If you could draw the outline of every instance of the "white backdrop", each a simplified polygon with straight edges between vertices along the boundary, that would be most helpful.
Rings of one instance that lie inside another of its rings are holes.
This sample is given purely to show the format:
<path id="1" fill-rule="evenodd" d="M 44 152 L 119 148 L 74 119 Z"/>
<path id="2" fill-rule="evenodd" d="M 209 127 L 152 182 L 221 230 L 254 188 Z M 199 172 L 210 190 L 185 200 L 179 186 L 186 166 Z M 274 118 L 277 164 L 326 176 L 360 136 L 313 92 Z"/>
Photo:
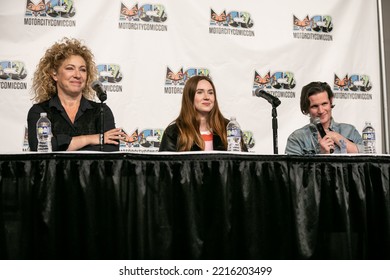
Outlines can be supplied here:
<path id="1" fill-rule="evenodd" d="M 366 121 L 371 121 L 376 131 L 377 143 L 377 152 L 381 154 L 381 110 L 377 7 L 376 0 L 320 0 L 287 0 L 271 1 L 247 0 L 237 1 L 199 0 L 195 1 L 153 0 L 146 1 L 108 0 L 51 0 L 0 0 L 0 124 L 3 134 L 0 138 L 0 153 L 20 152 L 27 147 L 23 146 L 27 112 L 31 105 L 31 81 L 36 65 L 46 49 L 64 36 L 82 39 L 93 50 L 100 75 L 108 94 L 107 103 L 114 112 L 117 125 L 123 127 L 129 132 L 138 131 L 138 141 L 121 149 L 134 152 L 156 151 L 164 128 L 179 114 L 181 99 L 181 91 L 187 77 L 197 73 L 210 75 L 216 86 L 220 107 L 225 117 L 235 116 L 250 140 L 250 152 L 273 154 L 271 105 L 264 99 L 254 96 L 253 92 L 258 86 L 281 99 L 282 103 L 277 109 L 279 154 L 283 154 L 288 136 L 292 131 L 306 124 L 309 119 L 300 112 L 299 99 L 302 86 L 314 80 L 325 81 L 331 85 L 336 95 L 333 115 L 336 121 L 351 123 L 361 132 Z"/>

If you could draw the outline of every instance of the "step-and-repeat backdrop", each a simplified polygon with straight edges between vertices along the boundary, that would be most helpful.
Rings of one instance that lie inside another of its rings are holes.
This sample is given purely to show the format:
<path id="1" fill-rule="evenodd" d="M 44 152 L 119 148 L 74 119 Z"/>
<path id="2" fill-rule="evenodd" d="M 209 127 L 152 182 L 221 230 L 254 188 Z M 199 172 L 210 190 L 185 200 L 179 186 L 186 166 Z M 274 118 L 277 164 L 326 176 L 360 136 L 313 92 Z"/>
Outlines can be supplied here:
<path id="1" fill-rule="evenodd" d="M 215 83 L 220 107 L 225 117 L 235 116 L 240 124 L 250 151 L 265 154 L 273 154 L 272 105 L 265 100 L 254 95 L 256 89 L 260 88 L 279 98 L 282 103 L 277 109 L 279 155 L 284 153 L 287 138 L 291 132 L 309 122 L 309 118 L 300 112 L 300 93 L 303 86 L 312 81 L 327 81 L 335 92 L 333 115 L 337 122 L 352 123 L 361 133 L 366 121 L 370 121 L 376 130 L 377 152 L 381 154 L 381 104 L 377 4 L 375 0 L 356 0 L 352 1 L 330 0 L 281 0 L 277 1 L 255 0 L 196 0 L 149 0 L 141 1 L 119 0 L 0 0 L 0 125 L 2 134 L 0 138 L 0 152 L 5 153 L 19 152 L 28 150 L 26 139 L 27 113 L 32 104 L 31 81 L 38 62 L 48 47 L 65 36 L 83 40 L 93 51 L 99 71 L 99 78 L 108 94 L 107 104 L 113 109 L 117 126 L 123 127 L 128 133 L 136 135 L 135 142 L 121 145 L 123 151 L 142 152 L 157 151 L 164 129 L 179 113 L 183 88 L 187 79 L 194 75 L 209 75 Z"/>

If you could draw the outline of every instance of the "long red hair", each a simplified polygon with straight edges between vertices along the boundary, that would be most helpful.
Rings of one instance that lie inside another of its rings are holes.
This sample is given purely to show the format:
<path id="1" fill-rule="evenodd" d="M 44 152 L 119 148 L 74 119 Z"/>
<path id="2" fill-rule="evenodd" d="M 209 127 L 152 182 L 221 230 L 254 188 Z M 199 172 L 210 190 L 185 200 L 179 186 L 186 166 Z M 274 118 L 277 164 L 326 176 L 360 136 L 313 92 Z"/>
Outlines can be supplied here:
<path id="1" fill-rule="evenodd" d="M 197 112 L 194 106 L 194 99 L 198 83 L 202 80 L 208 81 L 211 85 L 213 89 L 215 97 L 214 107 L 210 112 L 207 119 L 208 126 L 212 132 L 220 137 L 225 148 L 227 147 L 227 136 L 226 129 L 227 121 L 219 110 L 215 87 L 211 79 L 206 76 L 193 76 L 187 81 L 183 90 L 181 110 L 179 115 L 175 121 L 179 129 L 178 151 L 190 151 L 192 146 L 195 144 L 204 150 L 205 144 L 201 136 L 199 126 L 200 128 L 200 123 Z"/>

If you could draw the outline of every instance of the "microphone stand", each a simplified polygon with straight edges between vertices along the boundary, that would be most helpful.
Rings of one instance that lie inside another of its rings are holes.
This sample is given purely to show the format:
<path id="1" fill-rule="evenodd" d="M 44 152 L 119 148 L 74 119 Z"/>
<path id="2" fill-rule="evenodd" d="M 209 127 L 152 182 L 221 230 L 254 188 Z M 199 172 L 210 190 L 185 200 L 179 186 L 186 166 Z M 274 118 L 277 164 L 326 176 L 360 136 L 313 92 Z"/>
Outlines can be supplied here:
<path id="1" fill-rule="evenodd" d="M 97 94 L 98 97 L 101 102 L 100 105 L 100 133 L 99 138 L 100 150 L 103 151 L 104 151 L 104 102 L 107 98 L 107 95 L 105 91 L 103 93 Z"/>
<path id="2" fill-rule="evenodd" d="M 267 100 L 272 106 L 272 122 L 273 136 L 273 140 L 274 154 L 278 154 L 278 140 L 277 131 L 278 127 L 277 120 L 277 112 L 276 108 L 281 104 L 281 102 L 277 97 L 273 96 L 260 88 L 259 88 L 255 90 L 255 95 L 259 97 L 261 97 Z"/>
<path id="3" fill-rule="evenodd" d="M 100 147 L 100 151 L 104 151 L 104 100 L 101 100 L 100 107 L 100 132 L 99 139 Z"/>
<path id="4" fill-rule="evenodd" d="M 273 138 L 273 142 L 274 154 L 278 154 L 278 137 L 277 128 L 278 130 L 277 113 L 276 107 L 273 103 L 272 108 L 272 120 Z"/>

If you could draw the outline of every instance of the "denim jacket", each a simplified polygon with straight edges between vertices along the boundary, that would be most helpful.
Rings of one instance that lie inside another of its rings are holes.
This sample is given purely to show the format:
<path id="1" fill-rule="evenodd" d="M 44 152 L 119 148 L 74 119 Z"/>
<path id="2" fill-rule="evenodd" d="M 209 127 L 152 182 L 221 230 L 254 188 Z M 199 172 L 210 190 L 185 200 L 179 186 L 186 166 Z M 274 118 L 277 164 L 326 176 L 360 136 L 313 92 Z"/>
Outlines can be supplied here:
<path id="1" fill-rule="evenodd" d="M 309 155 L 320 154 L 320 147 L 318 139 L 318 132 L 316 128 L 313 124 L 308 124 L 301 128 L 294 131 L 288 138 L 285 153 L 291 155 Z M 363 152 L 362 137 L 353 125 L 342 123 L 335 123 L 332 117 L 330 127 L 329 129 L 338 133 L 357 145 L 358 150 L 359 154 Z M 335 149 L 334 153 L 341 153 L 339 145 L 335 145 Z"/>

